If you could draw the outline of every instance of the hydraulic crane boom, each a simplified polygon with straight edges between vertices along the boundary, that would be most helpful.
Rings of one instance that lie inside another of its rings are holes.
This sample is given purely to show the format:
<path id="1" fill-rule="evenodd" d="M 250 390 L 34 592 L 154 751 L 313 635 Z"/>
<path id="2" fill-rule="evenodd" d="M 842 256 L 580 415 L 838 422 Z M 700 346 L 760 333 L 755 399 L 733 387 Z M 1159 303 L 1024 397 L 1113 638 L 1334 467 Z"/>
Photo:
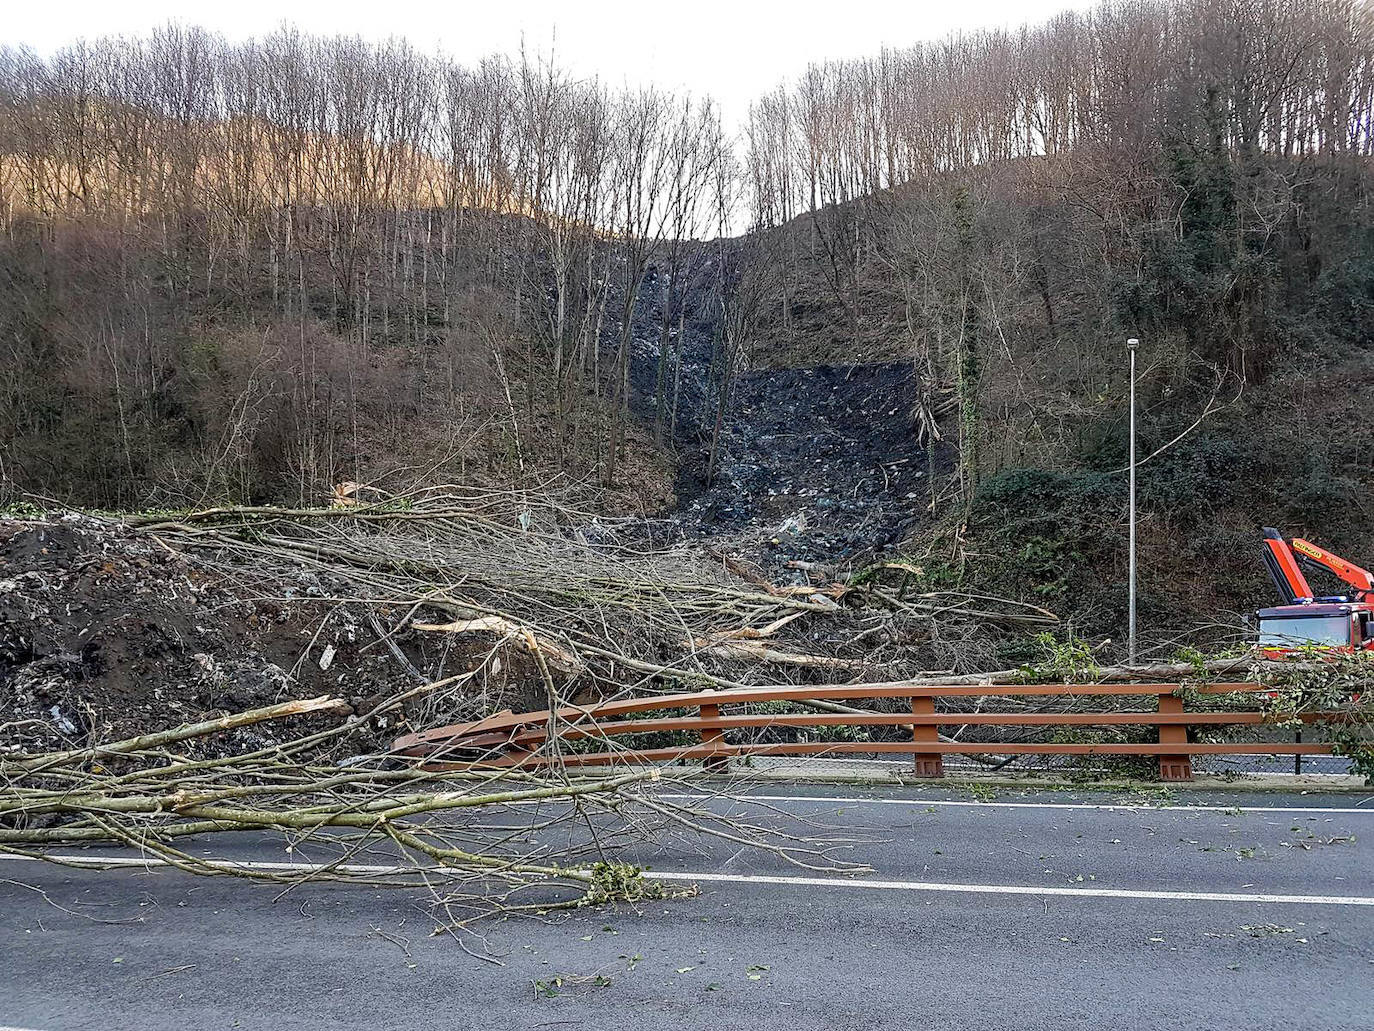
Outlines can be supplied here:
<path id="1" fill-rule="evenodd" d="M 1296 538 L 1291 543 L 1291 550 L 1296 553 L 1298 561 L 1312 568 L 1322 569 L 1330 572 L 1357 590 L 1355 600 L 1361 601 L 1374 599 L 1374 574 L 1304 539 Z"/>
<path id="2" fill-rule="evenodd" d="M 1264 527 L 1263 531 L 1265 548 L 1263 555 L 1267 568 L 1284 604 L 1291 605 L 1313 601 L 1314 594 L 1300 568 L 1292 550 L 1279 531 L 1271 527 Z"/>

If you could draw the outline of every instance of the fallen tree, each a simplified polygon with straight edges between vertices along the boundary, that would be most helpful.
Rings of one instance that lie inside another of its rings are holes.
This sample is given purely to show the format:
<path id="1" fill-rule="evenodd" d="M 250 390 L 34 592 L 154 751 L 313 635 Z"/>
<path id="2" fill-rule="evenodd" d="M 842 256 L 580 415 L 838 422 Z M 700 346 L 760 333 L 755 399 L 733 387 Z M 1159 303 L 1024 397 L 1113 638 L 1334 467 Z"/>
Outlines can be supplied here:
<path id="1" fill-rule="evenodd" d="M 189 871 L 293 881 L 300 873 L 236 867 L 177 848 L 178 839 L 250 829 L 278 833 L 293 855 L 306 848 L 327 853 L 320 876 L 414 884 L 501 879 L 586 891 L 605 842 L 652 836 L 675 805 L 645 794 L 655 777 L 642 771 L 592 780 L 567 777 L 555 767 L 494 781 L 495 774 L 435 774 L 372 756 L 396 733 L 482 716 L 500 704 L 486 686 L 502 677 L 535 689 L 555 712 L 570 700 L 761 682 L 781 671 L 803 680 L 820 672 L 874 682 L 895 671 L 902 653 L 872 658 L 864 637 L 901 621 L 980 620 L 1005 612 L 1012 626 L 1054 620 L 1042 608 L 954 594 L 913 596 L 873 579 L 857 583 L 771 584 L 680 543 L 645 545 L 643 524 L 597 520 L 566 497 L 433 486 L 375 501 L 321 509 L 217 508 L 188 513 L 128 516 L 118 523 L 152 552 L 195 557 L 185 571 L 230 587 L 239 598 L 307 601 L 315 612 L 351 606 L 404 670 L 408 690 L 387 689 L 365 698 L 315 697 L 192 719 L 187 725 L 101 742 L 94 720 L 65 733 L 73 745 L 0 753 L 0 849 L 46 855 L 79 843 L 114 843 Z M 606 835 L 572 850 L 529 849 L 476 827 L 479 813 L 516 802 L 566 806 L 560 821 L 594 812 Z M 799 862 L 831 866 L 830 854 L 758 827 L 741 836 Z M 382 842 L 396 861 L 383 877 L 352 858 Z M 742 831 L 708 814 L 683 812 L 684 826 L 712 828 L 734 840 Z M 464 674 L 440 677 L 450 641 Z M 268 746 L 242 731 L 269 724 L 278 729 Z M 426 641 L 445 641 L 438 663 L 427 658 Z M 323 670 L 334 660 L 327 646 L 316 663 Z M 275 690 L 291 691 L 296 680 L 288 674 Z M 110 520 L 81 518 L 117 532 Z"/>
<path id="2" fill-rule="evenodd" d="M 367 712 L 355 712 L 338 699 L 320 698 L 285 702 L 122 740 L 45 753 L 13 753 L 0 757 L 0 854 L 104 870 L 151 863 L 193 874 L 240 877 L 289 887 L 313 880 L 426 889 L 453 930 L 490 913 L 559 908 L 661 897 L 674 891 L 648 881 L 634 859 L 636 846 L 669 830 L 718 838 L 768 851 L 804 869 L 861 870 L 837 857 L 839 845 L 750 824 L 655 791 L 664 774 L 660 769 L 618 770 L 607 776 L 570 775 L 565 770 L 436 772 L 394 757 L 345 755 L 351 738 L 369 723 L 423 695 L 460 691 L 477 669 L 389 697 Z M 314 723 L 280 746 L 226 755 L 196 754 L 203 739 L 243 726 L 281 720 Z M 237 862 L 213 842 L 247 830 L 278 835 L 289 863 Z M 517 891 L 531 900 L 519 905 Z"/>
<path id="3" fill-rule="evenodd" d="M 1054 614 L 1032 604 L 965 593 L 914 591 L 921 567 L 902 561 L 879 562 L 847 582 L 771 584 L 760 571 L 721 553 L 699 550 L 640 521 L 598 520 L 567 496 L 435 487 L 357 504 L 320 509 L 218 508 L 188 513 L 125 517 L 124 526 L 165 552 L 195 556 L 194 568 L 257 598 L 303 598 L 326 610 L 351 606 L 405 671 L 404 681 L 422 686 L 435 679 L 450 653 L 475 671 L 459 691 L 422 690 L 386 710 L 387 725 L 356 750 L 378 750 L 398 732 L 477 719 L 503 707 L 558 710 L 563 699 L 585 703 L 651 693 L 844 681 L 851 685 L 892 683 L 1006 684 L 1034 676 L 1062 681 L 1154 678 L 1171 681 L 1209 674 L 1250 673 L 1252 657 L 1129 668 L 1097 666 L 1095 650 L 1074 642 L 1050 642 L 1042 666 L 987 671 L 989 625 L 1016 633 L 1053 624 Z M 913 640 L 924 634 L 942 637 L 971 656 L 952 668 L 923 672 Z M 997 698 L 977 701 L 977 709 L 1052 712 L 1058 702 Z M 796 704 L 834 713 L 862 713 L 864 704 L 815 701 Z M 943 739 L 962 741 L 967 727 L 946 726 Z M 520 684 L 520 698 L 503 698 L 501 682 Z M 988 766 L 1004 766 L 1005 759 L 973 757 Z"/>
<path id="4" fill-rule="evenodd" d="M 843 671 L 857 678 L 882 679 L 910 662 L 908 651 L 900 647 L 883 654 L 868 644 L 879 632 L 896 641 L 913 628 L 936 622 L 1024 630 L 1055 625 L 1054 614 L 1036 605 L 954 591 L 913 593 L 884 579 L 894 569 L 906 577 L 906 568 L 886 564 L 850 583 L 772 584 L 737 561 L 698 551 L 684 542 L 645 546 L 642 523 L 596 519 L 563 497 L 436 486 L 370 503 L 318 509 L 217 508 L 171 516 L 128 516 L 124 524 L 174 550 L 195 552 L 203 564 L 264 591 L 284 591 L 305 570 L 318 578 L 317 597 L 325 601 L 357 601 L 405 613 L 383 636 L 393 649 L 395 635 L 407 631 L 483 637 L 522 652 L 571 691 L 603 695 L 693 676 L 757 679 L 769 667 Z"/>

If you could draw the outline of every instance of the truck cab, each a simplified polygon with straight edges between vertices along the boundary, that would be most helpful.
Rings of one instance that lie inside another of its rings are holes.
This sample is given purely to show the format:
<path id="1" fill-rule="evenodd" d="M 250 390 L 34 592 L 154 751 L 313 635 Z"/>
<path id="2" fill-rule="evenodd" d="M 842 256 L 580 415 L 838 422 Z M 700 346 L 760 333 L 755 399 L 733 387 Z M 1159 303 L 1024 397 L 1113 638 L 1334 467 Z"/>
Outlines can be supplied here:
<path id="1" fill-rule="evenodd" d="M 1260 610 L 1257 614 L 1259 629 L 1258 647 L 1269 657 L 1281 657 L 1297 649 L 1312 647 L 1350 652 L 1366 650 L 1374 652 L 1374 574 L 1302 538 L 1286 541 L 1278 530 L 1265 526 L 1263 558 L 1284 605 Z M 1301 567 L 1336 576 L 1352 589 L 1346 596 L 1316 597 Z"/>
<path id="2" fill-rule="evenodd" d="M 1312 646 L 1348 650 L 1374 648 L 1374 621 L 1368 608 L 1360 603 L 1315 601 L 1310 603 L 1289 605 L 1263 609 L 1257 613 L 1259 628 L 1258 646 L 1267 650 L 1288 650 Z"/>

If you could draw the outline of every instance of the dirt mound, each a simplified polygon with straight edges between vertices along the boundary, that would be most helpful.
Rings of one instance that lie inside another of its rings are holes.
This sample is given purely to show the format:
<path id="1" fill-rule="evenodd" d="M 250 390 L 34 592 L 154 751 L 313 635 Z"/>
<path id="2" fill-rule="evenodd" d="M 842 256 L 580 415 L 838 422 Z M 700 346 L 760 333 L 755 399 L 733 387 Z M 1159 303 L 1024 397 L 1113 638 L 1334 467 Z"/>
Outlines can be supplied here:
<path id="1" fill-rule="evenodd" d="M 208 572 L 195 560 L 103 521 L 68 515 L 45 521 L 0 521 L 0 725 L 6 728 L 0 747 L 17 750 L 84 745 L 94 739 L 112 740 L 160 727 L 286 700 L 329 694 L 360 704 L 397 683 L 410 684 L 396 658 L 380 646 L 364 612 L 313 599 L 309 574 L 302 573 L 296 597 L 261 598 L 219 574 Z M 299 729 L 284 724 L 248 728 L 223 737 L 217 747 L 262 747 Z"/>

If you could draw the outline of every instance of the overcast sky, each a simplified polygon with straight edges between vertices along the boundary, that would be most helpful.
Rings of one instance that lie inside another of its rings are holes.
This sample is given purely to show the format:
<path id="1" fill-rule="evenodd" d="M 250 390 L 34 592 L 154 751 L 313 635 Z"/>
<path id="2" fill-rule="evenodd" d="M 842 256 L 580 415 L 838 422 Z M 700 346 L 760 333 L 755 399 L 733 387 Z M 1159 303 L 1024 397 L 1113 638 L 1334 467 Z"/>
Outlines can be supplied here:
<path id="1" fill-rule="evenodd" d="M 12 0 L 0 25 L 0 41 L 28 45 L 45 55 L 77 37 L 142 33 L 171 19 L 201 25 L 236 39 L 265 34 L 285 21 L 319 34 L 357 34 L 373 40 L 400 35 L 424 51 L 443 50 L 466 62 L 493 52 L 515 53 L 523 37 L 532 50 L 555 48 L 561 63 L 584 75 L 596 74 L 612 85 L 651 83 L 713 94 L 721 103 L 728 122 L 738 125 L 753 98 L 816 59 L 874 54 L 882 47 L 938 38 L 956 30 L 1035 23 L 1063 9 L 1092 7 L 1088 0 L 967 0 L 937 3 L 861 0 L 777 3 L 748 0 L 640 0 L 588 3 L 571 0 L 492 0 L 431 3 L 223 0 L 219 3 L 177 3 L 164 0 L 68 0 L 62 4 Z"/>

